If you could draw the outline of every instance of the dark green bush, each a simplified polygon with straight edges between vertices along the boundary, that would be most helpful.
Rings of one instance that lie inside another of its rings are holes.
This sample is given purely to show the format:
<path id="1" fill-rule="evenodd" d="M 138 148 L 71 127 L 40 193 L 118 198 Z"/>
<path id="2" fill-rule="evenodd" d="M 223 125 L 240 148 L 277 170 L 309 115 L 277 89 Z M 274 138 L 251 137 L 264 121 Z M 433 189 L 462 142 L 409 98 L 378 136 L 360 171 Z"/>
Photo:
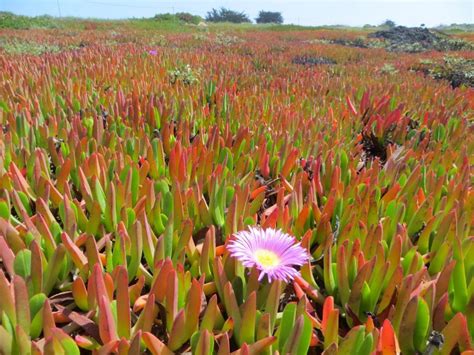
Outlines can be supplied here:
<path id="1" fill-rule="evenodd" d="M 259 12 L 259 16 L 256 18 L 256 22 L 259 24 L 271 23 L 282 24 L 283 22 L 283 18 L 281 13 L 279 12 L 263 11 L 263 10 Z"/>
<path id="2" fill-rule="evenodd" d="M 381 25 L 383 27 L 392 28 L 396 27 L 396 23 L 392 20 L 388 19 L 384 21 Z"/>
<path id="3" fill-rule="evenodd" d="M 243 23 L 250 23 L 251 21 L 247 14 L 228 9 L 222 7 L 218 11 L 217 9 L 213 9 L 207 13 L 206 21 L 213 22 L 220 22 Z"/>

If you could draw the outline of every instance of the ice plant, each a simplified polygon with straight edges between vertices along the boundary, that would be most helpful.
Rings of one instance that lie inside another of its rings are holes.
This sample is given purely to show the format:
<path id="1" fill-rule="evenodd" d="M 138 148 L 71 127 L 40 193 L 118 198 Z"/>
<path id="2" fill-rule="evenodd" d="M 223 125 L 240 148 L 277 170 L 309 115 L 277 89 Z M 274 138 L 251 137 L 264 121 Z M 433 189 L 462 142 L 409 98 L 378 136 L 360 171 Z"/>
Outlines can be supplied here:
<path id="1" fill-rule="evenodd" d="M 270 228 L 264 229 L 257 227 L 250 227 L 248 231 L 241 231 L 235 234 L 227 247 L 233 257 L 237 258 L 244 266 L 249 268 L 256 267 L 260 272 L 259 281 L 267 275 L 269 282 L 276 280 L 290 281 L 299 273 L 295 266 L 300 266 L 308 260 L 308 254 L 292 236 L 281 231 Z"/>
<path id="2" fill-rule="evenodd" d="M 397 75 L 371 70 L 393 64 L 393 55 L 383 55 L 383 48 L 352 48 L 368 31 L 349 30 L 263 31 L 257 28 L 239 33 L 239 43 L 233 42 L 234 29 L 224 36 L 212 33 L 203 35 L 197 28 L 172 24 L 182 34 L 166 30 L 166 37 L 149 33 L 149 20 L 87 24 L 61 23 L 60 29 L 23 32 L 0 26 L 0 263 L 0 354 L 98 353 L 207 354 L 219 353 L 286 354 L 330 353 L 347 354 L 472 354 L 474 331 L 474 263 L 472 163 L 472 114 L 474 107 L 474 87 L 459 88 L 414 74 L 420 56 L 397 53 Z M 298 65 L 294 57 L 313 59 L 316 50 L 318 57 L 332 58 L 338 65 Z M 442 57 L 425 52 L 422 58 L 434 60 L 425 70 L 436 69 Z M 16 23 L 14 15 L 7 15 L 6 27 Z M 81 30 L 85 26 L 99 26 L 99 30 Z"/>

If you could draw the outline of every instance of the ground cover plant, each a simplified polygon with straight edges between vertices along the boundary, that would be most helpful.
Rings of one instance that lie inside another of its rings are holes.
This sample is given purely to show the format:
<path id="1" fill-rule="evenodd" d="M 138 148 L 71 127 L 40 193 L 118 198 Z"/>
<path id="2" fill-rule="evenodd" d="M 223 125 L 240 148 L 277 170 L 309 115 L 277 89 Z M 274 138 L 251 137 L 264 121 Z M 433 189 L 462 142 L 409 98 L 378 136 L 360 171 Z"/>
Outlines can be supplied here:
<path id="1" fill-rule="evenodd" d="M 436 79 L 444 80 L 448 80 L 454 88 L 462 85 L 474 87 L 474 59 L 467 59 L 460 57 L 445 56 L 443 60 L 437 63 L 430 60 L 423 60 L 412 68 L 413 70 L 420 71 Z"/>
<path id="2" fill-rule="evenodd" d="M 443 32 L 431 30 L 424 28 L 409 28 L 401 26 L 397 26 L 386 30 L 381 30 L 370 34 L 370 37 L 380 39 L 386 42 L 384 45 L 389 51 L 419 52 L 431 50 L 443 51 L 456 50 L 472 50 L 473 48 L 472 43 L 463 40 L 458 38 L 453 38 Z"/>
<path id="3" fill-rule="evenodd" d="M 452 86 L 450 82 L 413 69 L 422 62 L 443 63 L 446 52 L 401 53 L 334 42 L 367 39 L 366 30 L 310 29 L 275 27 L 190 26 L 178 31 L 149 27 L 153 20 L 118 23 L 110 22 L 64 28 L 26 30 L 2 29 L 0 35 L 0 354 L 139 354 L 166 354 L 190 352 L 198 354 L 472 354 L 474 329 L 473 138 L 474 90 L 467 85 Z M 473 61 L 471 51 L 459 50 L 448 55 Z"/>

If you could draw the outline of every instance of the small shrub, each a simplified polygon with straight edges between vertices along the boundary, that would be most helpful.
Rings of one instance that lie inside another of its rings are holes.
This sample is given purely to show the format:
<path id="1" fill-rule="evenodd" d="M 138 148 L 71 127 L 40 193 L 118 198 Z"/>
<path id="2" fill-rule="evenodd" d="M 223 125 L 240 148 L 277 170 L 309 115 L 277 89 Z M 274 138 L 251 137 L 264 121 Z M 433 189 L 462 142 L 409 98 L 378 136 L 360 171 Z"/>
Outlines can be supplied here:
<path id="1" fill-rule="evenodd" d="M 169 71 L 168 72 L 168 73 L 170 77 L 170 81 L 173 85 L 174 84 L 179 81 L 180 81 L 186 85 L 190 85 L 195 83 L 199 81 L 197 72 L 193 70 L 189 64 L 186 64 Z"/>
<path id="2" fill-rule="evenodd" d="M 356 39 L 352 40 L 340 38 L 332 40 L 329 41 L 329 43 L 342 45 L 352 47 L 363 48 L 367 48 L 368 46 L 369 45 L 365 42 L 365 38 L 361 37 L 357 37 Z"/>
<path id="3" fill-rule="evenodd" d="M 305 55 L 301 55 L 303 56 L 297 56 L 292 59 L 292 63 L 294 64 L 303 65 L 313 66 L 314 65 L 331 65 L 336 64 L 335 60 L 331 58 L 319 56 L 320 57 Z"/>
<path id="4" fill-rule="evenodd" d="M 159 35 L 159 36 L 151 38 L 149 44 L 153 46 L 166 46 L 168 43 L 168 41 L 165 36 L 161 35 Z"/>
<path id="5" fill-rule="evenodd" d="M 380 73 L 384 74 L 388 74 L 392 75 L 397 73 L 399 71 L 391 64 L 387 63 L 386 62 L 380 70 Z"/>
<path id="6" fill-rule="evenodd" d="M 312 44 L 329 44 L 334 43 L 330 40 L 326 39 L 309 39 L 311 40 L 306 40 L 305 43 Z"/>
<path id="7" fill-rule="evenodd" d="M 215 40 L 215 43 L 219 45 L 227 47 L 235 44 L 243 42 L 244 41 L 240 38 L 236 36 L 232 35 L 228 35 L 224 33 L 217 33 Z"/>
<path id="8" fill-rule="evenodd" d="M 193 39 L 199 42 L 205 42 L 209 41 L 209 36 L 203 33 L 194 33 L 193 35 Z"/>

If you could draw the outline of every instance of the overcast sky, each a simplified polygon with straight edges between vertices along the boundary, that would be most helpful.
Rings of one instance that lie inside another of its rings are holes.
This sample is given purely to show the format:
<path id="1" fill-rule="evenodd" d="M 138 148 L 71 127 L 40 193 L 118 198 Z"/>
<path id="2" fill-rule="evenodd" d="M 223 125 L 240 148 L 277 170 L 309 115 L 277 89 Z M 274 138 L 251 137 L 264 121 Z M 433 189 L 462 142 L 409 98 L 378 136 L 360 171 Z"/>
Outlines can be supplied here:
<path id="1" fill-rule="evenodd" d="M 379 24 L 387 19 L 391 19 L 398 24 L 415 26 L 423 23 L 429 26 L 435 26 L 440 24 L 463 23 L 474 23 L 474 0 L 359 0 L 258 0 L 108 0 L 0 0 L 0 11 L 10 11 L 18 14 L 31 15 L 40 15 L 45 14 L 54 15 L 103 18 L 151 17 L 157 13 L 176 12 L 189 12 L 203 16 L 212 8 L 225 7 L 246 12 L 254 19 L 261 9 L 282 12 L 285 22 L 304 25 L 328 25 L 341 24 L 352 25 Z"/>

